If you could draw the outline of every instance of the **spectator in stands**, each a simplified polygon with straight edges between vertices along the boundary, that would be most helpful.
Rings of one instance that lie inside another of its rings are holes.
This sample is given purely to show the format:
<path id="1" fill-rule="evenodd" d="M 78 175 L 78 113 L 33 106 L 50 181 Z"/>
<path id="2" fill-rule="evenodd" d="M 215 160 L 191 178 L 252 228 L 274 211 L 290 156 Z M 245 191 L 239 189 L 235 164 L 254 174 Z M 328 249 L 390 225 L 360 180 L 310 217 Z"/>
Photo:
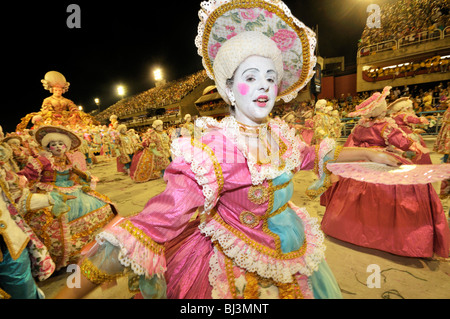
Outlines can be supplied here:
<path id="1" fill-rule="evenodd" d="M 347 106 L 352 105 L 353 102 L 353 98 L 350 92 L 349 94 L 348 92 L 346 100 L 347 104 Z"/>
<path id="2" fill-rule="evenodd" d="M 405 0 L 401 0 L 394 3 L 388 3 L 381 5 L 381 28 L 370 28 L 368 26 L 363 30 L 361 39 L 358 44 L 360 49 L 361 48 L 390 40 L 396 40 L 405 43 L 412 43 L 426 39 L 434 35 L 437 30 L 444 30 L 450 32 L 446 27 L 450 26 L 449 11 L 449 2 L 445 0 L 427 1 L 429 0 L 417 0 L 413 1 Z M 361 53 L 366 55 L 370 53 L 370 49 Z"/>
<path id="3" fill-rule="evenodd" d="M 408 86 L 406 85 L 404 85 L 404 87 L 402 91 L 402 96 L 405 97 L 409 97 L 410 95 L 410 91 Z"/>
<path id="4" fill-rule="evenodd" d="M 434 110 L 433 106 L 432 105 L 433 98 L 432 95 L 432 91 L 430 90 L 426 92 L 424 97 L 423 98 L 423 111 L 430 111 Z"/>

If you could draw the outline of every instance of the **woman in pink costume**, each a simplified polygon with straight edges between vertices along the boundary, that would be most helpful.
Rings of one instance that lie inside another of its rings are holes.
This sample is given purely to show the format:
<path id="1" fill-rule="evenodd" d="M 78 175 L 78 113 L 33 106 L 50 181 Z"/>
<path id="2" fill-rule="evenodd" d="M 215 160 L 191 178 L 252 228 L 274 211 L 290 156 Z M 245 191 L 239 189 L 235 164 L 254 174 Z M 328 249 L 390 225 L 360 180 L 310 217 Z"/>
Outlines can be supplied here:
<path id="1" fill-rule="evenodd" d="M 440 199 L 431 184 L 405 185 L 394 185 L 374 184 L 358 181 L 348 178 L 339 177 L 338 181 L 334 183 L 321 197 L 321 203 L 326 209 L 322 222 L 322 229 L 324 233 L 332 237 L 361 246 L 380 250 L 403 256 L 418 257 L 431 257 L 436 254 L 442 257 L 449 257 L 449 250 L 450 232 Z M 385 98 L 389 91 L 390 87 L 386 87 L 381 94 L 377 92 L 357 107 L 357 110 L 349 115 L 363 117 L 353 130 L 344 146 L 352 146 L 393 150 L 404 154 L 420 152 L 420 145 L 412 140 L 389 118 L 384 118 L 387 108 Z M 405 163 L 409 161 L 398 158 Z"/>
<path id="2" fill-rule="evenodd" d="M 408 135 L 408 137 L 420 144 L 422 147 L 423 152 L 420 153 L 420 156 L 417 156 L 411 159 L 415 164 L 432 164 L 432 162 L 426 144 L 421 135 L 414 131 L 414 125 L 425 125 L 429 124 L 428 118 L 422 117 L 417 117 L 413 109 L 413 102 L 407 97 L 402 97 L 389 104 L 387 113 L 404 132 Z"/>
<path id="3" fill-rule="evenodd" d="M 120 219 L 109 225 L 97 238 L 97 242 L 87 253 L 87 257 L 81 264 L 82 281 L 80 290 L 66 289 L 59 294 L 59 298 L 78 297 L 106 280 L 111 280 L 129 268 L 139 277 L 139 287 L 144 297 L 195 298 L 341 298 L 340 290 L 324 258 L 323 236 L 315 219 L 311 218 L 305 209 L 295 206 L 290 200 L 293 189 L 292 175 L 300 169 L 315 169 L 322 182 L 326 177 L 323 167 L 324 160 L 370 159 L 396 165 L 394 158 L 380 152 L 362 149 L 342 150 L 331 140 L 325 139 L 319 147 L 309 147 L 298 138 L 284 121 L 268 118 L 277 97 L 289 100 L 312 78 L 315 62 L 313 42 L 305 46 L 311 52 L 303 52 L 302 64 L 291 66 L 294 72 L 285 74 L 283 47 L 260 31 L 247 31 L 238 23 L 249 23 L 245 18 L 259 19 L 263 23 L 271 23 L 274 33 L 286 33 L 294 38 L 287 54 L 300 49 L 301 41 L 314 41 L 314 34 L 294 17 L 282 21 L 291 21 L 304 31 L 301 40 L 292 27 L 278 19 L 277 14 L 286 15 L 276 4 L 254 0 L 255 7 L 240 9 L 241 1 L 223 2 L 202 2 L 200 35 L 197 42 L 200 47 L 208 73 L 213 75 L 219 92 L 224 100 L 231 105 L 231 115 L 219 122 L 212 118 L 201 118 L 196 121 L 196 132 L 201 132 L 201 136 L 181 137 L 172 142 L 173 161 L 165 171 L 166 190 L 149 201 L 141 213 L 133 217 Z M 215 33 L 224 30 L 240 32 L 224 42 Z M 223 16 L 208 16 L 220 5 Z M 277 31 L 276 24 L 286 27 Z M 315 187 L 319 192 L 320 182 Z"/>
<path id="4" fill-rule="evenodd" d="M 442 125 L 439 132 L 434 145 L 433 150 L 440 154 L 444 154 L 444 158 L 443 162 L 447 164 L 450 151 L 450 99 L 447 99 L 447 104 L 448 108 L 444 113 L 442 120 Z"/>
<path id="5" fill-rule="evenodd" d="M 434 145 L 433 150 L 445 156 L 441 159 L 443 163 L 449 163 L 450 161 L 449 155 L 450 153 L 450 99 L 447 99 L 446 102 L 448 106 L 447 110 L 444 113 L 442 121 L 442 125 L 439 132 Z M 450 179 L 442 181 L 440 188 L 440 198 L 443 199 L 447 198 L 450 194 Z M 448 219 L 450 220 L 450 209 L 449 211 L 449 215 Z"/>

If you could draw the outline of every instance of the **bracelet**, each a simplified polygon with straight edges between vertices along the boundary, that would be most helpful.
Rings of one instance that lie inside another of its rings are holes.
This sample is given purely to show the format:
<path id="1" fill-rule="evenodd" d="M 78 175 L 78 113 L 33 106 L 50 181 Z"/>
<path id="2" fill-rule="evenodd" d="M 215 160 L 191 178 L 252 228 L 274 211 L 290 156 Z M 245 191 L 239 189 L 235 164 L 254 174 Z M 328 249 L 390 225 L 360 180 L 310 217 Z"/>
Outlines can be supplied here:
<path id="1" fill-rule="evenodd" d="M 124 275 L 124 273 L 122 273 L 111 275 L 97 268 L 90 260 L 86 258 L 82 263 L 80 269 L 81 267 L 81 272 L 88 280 L 97 285 L 99 285 L 105 282 L 107 282 L 115 280 L 115 279 Z"/>

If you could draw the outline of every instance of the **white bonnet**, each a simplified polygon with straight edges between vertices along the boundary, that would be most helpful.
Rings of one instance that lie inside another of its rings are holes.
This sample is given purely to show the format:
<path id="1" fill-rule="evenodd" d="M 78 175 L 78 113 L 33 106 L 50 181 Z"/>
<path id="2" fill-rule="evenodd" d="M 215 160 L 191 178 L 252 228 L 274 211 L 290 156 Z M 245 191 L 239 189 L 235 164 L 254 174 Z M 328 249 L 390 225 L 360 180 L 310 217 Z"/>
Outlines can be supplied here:
<path id="1" fill-rule="evenodd" d="M 377 117 L 387 111 L 386 97 L 389 93 L 392 87 L 386 86 L 381 93 L 376 91 L 372 96 L 365 100 L 357 106 L 355 111 L 348 114 L 348 117 L 356 117 L 360 116 L 368 118 L 373 117 Z"/>
<path id="2" fill-rule="evenodd" d="M 152 127 L 155 128 L 159 125 L 163 125 L 163 122 L 160 120 L 156 120 L 152 123 Z"/>
<path id="3" fill-rule="evenodd" d="M 372 117 L 378 117 L 387 111 L 387 103 L 385 99 L 382 99 L 373 110 L 364 115 L 361 116 L 369 118 Z"/>
<path id="4" fill-rule="evenodd" d="M 281 81 L 283 74 L 283 64 L 281 52 L 276 43 L 259 31 L 246 31 L 238 34 L 224 43 L 219 50 L 214 61 L 213 67 L 216 86 L 219 93 L 226 103 L 231 104 L 226 93 L 226 82 L 233 77 L 234 73 L 240 64 L 250 56 L 261 56 L 272 59 L 274 63 L 278 77 L 278 81 Z"/>
<path id="5" fill-rule="evenodd" d="M 317 111 L 324 112 L 326 111 L 327 103 L 328 102 L 324 99 L 320 99 L 316 102 L 315 107 L 315 108 Z"/>
<path id="6" fill-rule="evenodd" d="M 396 100 L 388 106 L 388 112 L 386 113 L 391 114 L 396 113 L 403 110 L 406 110 L 413 107 L 413 102 L 407 97 L 403 97 Z"/>

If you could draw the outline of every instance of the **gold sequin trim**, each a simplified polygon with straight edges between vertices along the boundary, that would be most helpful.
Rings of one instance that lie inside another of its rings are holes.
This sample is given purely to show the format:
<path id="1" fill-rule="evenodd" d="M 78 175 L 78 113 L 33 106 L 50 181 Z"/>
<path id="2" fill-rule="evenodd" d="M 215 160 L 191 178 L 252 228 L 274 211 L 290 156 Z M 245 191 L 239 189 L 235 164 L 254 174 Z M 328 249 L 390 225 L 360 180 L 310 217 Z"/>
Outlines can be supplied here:
<path id="1" fill-rule="evenodd" d="M 72 235 L 72 239 L 76 240 L 77 239 L 86 236 L 90 235 L 107 224 L 107 223 L 113 219 L 115 215 L 114 215 L 112 211 L 108 212 L 104 219 L 100 222 L 96 224 L 92 227 L 82 232 L 78 233 Z M 84 216 L 81 217 L 83 217 L 94 214 L 95 213 L 100 210 L 105 209 L 105 206 L 109 206 L 109 204 L 106 204 L 106 205 L 99 208 L 89 213 Z M 75 220 L 70 222 L 69 224 L 74 222 L 76 219 Z"/>
<path id="2" fill-rule="evenodd" d="M 263 231 L 267 234 L 271 236 L 274 240 L 276 248 L 276 253 L 279 255 L 283 255 L 281 248 L 281 241 L 278 235 L 270 230 L 268 226 L 267 221 L 269 215 L 273 209 L 274 199 L 275 193 L 272 180 L 268 180 L 269 186 L 270 194 L 269 204 L 265 214 L 266 217 L 263 224 Z M 304 246 L 306 252 L 306 237 L 304 243 L 302 247 Z"/>
<path id="3" fill-rule="evenodd" d="M 223 253 L 221 248 L 218 244 L 217 247 L 222 253 L 225 258 L 225 266 L 229 288 L 231 294 L 233 298 L 233 299 L 237 299 L 237 291 L 235 283 L 235 279 L 233 269 L 233 262 L 227 255 Z"/>
<path id="4" fill-rule="evenodd" d="M 313 199 L 325 192 L 328 188 L 332 185 L 330 177 L 332 173 L 327 168 L 327 164 L 331 162 L 332 163 L 336 161 L 344 147 L 342 146 L 336 146 L 335 152 L 333 158 L 323 163 L 323 171 L 325 175 L 325 178 L 322 186 L 316 190 L 310 189 L 306 190 L 306 194 L 309 198 Z M 314 170 L 317 175 L 318 173 L 318 152 L 316 152 L 315 166 Z M 317 171 L 316 168 L 316 164 L 317 166 Z"/>
<path id="5" fill-rule="evenodd" d="M 304 255 L 306 251 L 307 245 L 306 238 L 303 244 L 299 250 L 287 253 L 282 253 L 280 242 L 276 243 L 277 250 L 275 250 L 261 244 L 249 238 L 241 232 L 225 222 L 217 212 L 218 211 L 213 211 L 212 218 L 224 227 L 234 235 L 243 241 L 257 251 L 261 253 L 276 259 L 285 260 L 298 258 Z M 274 237 L 275 235 L 279 242 L 279 238 L 276 234 L 272 233 Z M 265 221 L 264 225 L 268 224 Z M 262 228 L 267 227 L 266 225 Z M 267 231 L 263 229 L 263 231 Z"/>
<path id="6" fill-rule="evenodd" d="M 155 242 L 140 229 L 134 226 L 129 220 L 125 220 L 125 221 L 118 225 L 126 230 L 141 243 L 147 248 L 154 252 L 155 253 L 160 255 L 164 253 L 165 247 L 162 245 Z"/>
<path id="7" fill-rule="evenodd" d="M 244 289 L 244 299 L 258 299 L 259 297 L 259 292 L 258 277 L 255 273 L 249 272 L 248 271 L 245 273 L 246 285 Z"/>
<path id="8" fill-rule="evenodd" d="M 298 283 L 295 279 L 292 283 L 283 283 L 277 284 L 277 286 L 279 290 L 279 298 L 282 299 L 304 299 L 304 297 L 302 293 Z"/>
<path id="9" fill-rule="evenodd" d="M 279 291 L 279 295 L 280 299 L 305 299 L 294 275 L 292 283 L 281 283 L 269 278 L 264 278 L 253 272 L 245 271 L 246 284 L 244 288 L 243 295 L 244 299 L 258 299 L 260 294 L 259 291 L 259 287 L 267 288 L 273 285 L 277 287 Z M 219 245 L 215 243 L 216 248 L 221 252 L 225 259 L 225 269 L 230 292 L 234 300 L 238 298 L 233 267 L 235 266 L 232 259 L 227 256 Z"/>
<path id="10" fill-rule="evenodd" d="M 124 275 L 124 273 L 115 274 L 111 275 L 97 268 L 90 260 L 86 258 L 82 263 L 80 268 L 82 273 L 88 280 L 97 285 L 115 280 L 115 279 Z"/>
<path id="11" fill-rule="evenodd" d="M 10 295 L 0 288 L 0 299 L 10 299 L 11 297 Z"/>

